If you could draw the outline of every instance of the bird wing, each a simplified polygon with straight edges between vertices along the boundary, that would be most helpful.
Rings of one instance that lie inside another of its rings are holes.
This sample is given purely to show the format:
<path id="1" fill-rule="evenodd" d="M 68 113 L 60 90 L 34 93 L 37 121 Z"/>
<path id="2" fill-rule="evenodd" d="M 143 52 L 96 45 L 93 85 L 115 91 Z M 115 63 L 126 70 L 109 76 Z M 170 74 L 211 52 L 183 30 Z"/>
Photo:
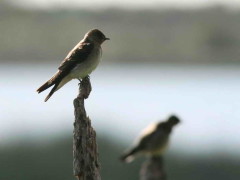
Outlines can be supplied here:
<path id="1" fill-rule="evenodd" d="M 147 149 L 149 145 L 149 143 L 150 145 L 153 138 L 154 138 L 154 134 L 152 133 L 149 134 L 145 136 L 140 139 L 139 138 L 138 146 L 142 148 L 139 149 Z"/>
<path id="2" fill-rule="evenodd" d="M 73 69 L 76 65 L 82 63 L 86 60 L 88 56 L 91 52 L 94 46 L 94 44 L 92 43 L 81 43 L 75 47 L 72 51 L 70 51 L 66 58 L 63 60 L 58 69 L 63 73 L 67 73 Z"/>
<path id="3" fill-rule="evenodd" d="M 166 143 L 168 136 L 164 131 L 160 130 L 156 131 L 155 131 L 146 136 L 141 138 L 138 144 L 138 146 L 141 148 L 139 149 L 149 150 L 158 149 L 156 148 L 160 147 Z"/>
<path id="4" fill-rule="evenodd" d="M 88 57 L 94 47 L 94 44 L 92 43 L 83 43 L 83 42 L 81 43 L 76 45 L 69 53 L 65 59 L 63 60 L 58 68 L 59 71 L 49 80 L 48 84 L 60 83 L 60 82 L 65 76 L 69 74 L 69 73 L 76 65 L 84 62 Z"/>
<path id="5" fill-rule="evenodd" d="M 67 76 L 72 69 L 78 64 L 83 63 L 88 57 L 91 53 L 94 47 L 94 44 L 92 43 L 81 42 L 75 46 L 69 53 L 65 59 L 63 60 L 58 69 L 58 73 L 54 74 L 52 78 L 46 82 L 39 88 L 37 90 L 38 93 L 40 93 L 50 87 L 54 85 L 55 85 L 45 100 L 46 101 L 48 100 L 58 87 L 59 84 L 65 76 Z"/>

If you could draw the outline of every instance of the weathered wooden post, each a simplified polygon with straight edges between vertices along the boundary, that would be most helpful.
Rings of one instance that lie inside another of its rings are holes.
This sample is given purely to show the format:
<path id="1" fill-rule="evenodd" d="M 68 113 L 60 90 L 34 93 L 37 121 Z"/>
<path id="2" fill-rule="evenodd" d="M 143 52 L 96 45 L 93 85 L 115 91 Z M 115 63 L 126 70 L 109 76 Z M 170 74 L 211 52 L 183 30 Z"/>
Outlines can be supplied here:
<path id="1" fill-rule="evenodd" d="M 73 136 L 73 172 L 76 177 L 80 180 L 101 180 L 100 173 L 100 167 L 98 159 L 98 152 L 96 140 L 96 133 L 91 124 L 91 120 L 87 116 L 84 105 L 84 100 L 87 99 L 92 89 L 90 81 L 89 76 L 88 76 L 81 80 L 79 88 L 79 93 L 76 99 L 74 99 L 74 110 L 75 118 Z"/>
<path id="2" fill-rule="evenodd" d="M 148 158 L 150 159 L 145 160 L 147 161 L 143 163 L 140 173 L 140 180 L 165 180 L 167 179 L 166 174 L 164 169 L 164 165 L 163 158 L 162 156 L 152 156 Z"/>

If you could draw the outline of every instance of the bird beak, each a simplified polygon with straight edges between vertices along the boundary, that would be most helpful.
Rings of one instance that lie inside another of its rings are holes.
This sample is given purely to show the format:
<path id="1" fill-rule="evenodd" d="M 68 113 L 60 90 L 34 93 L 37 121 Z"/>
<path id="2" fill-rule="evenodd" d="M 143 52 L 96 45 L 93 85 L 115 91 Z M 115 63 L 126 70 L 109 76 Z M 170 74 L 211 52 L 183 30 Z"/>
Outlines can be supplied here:
<path id="1" fill-rule="evenodd" d="M 105 38 L 105 40 L 110 40 L 110 38 Z"/>

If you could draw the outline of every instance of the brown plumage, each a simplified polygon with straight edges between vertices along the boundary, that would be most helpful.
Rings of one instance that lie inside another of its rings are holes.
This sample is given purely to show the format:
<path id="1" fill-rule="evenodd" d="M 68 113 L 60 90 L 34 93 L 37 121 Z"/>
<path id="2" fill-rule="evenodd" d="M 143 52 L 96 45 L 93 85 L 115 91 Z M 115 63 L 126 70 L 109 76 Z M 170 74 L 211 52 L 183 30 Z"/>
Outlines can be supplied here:
<path id="1" fill-rule="evenodd" d="M 125 162 L 131 162 L 136 156 L 141 154 L 154 156 L 163 154 L 167 146 L 169 140 L 169 136 L 172 130 L 173 126 L 174 126 L 180 122 L 180 120 L 175 116 L 170 116 L 166 121 L 155 124 L 148 127 L 143 132 L 135 146 L 121 156 L 120 159 Z"/>
<path id="2" fill-rule="evenodd" d="M 93 48 L 94 44 L 92 43 L 88 43 L 80 42 L 77 47 L 70 52 L 71 54 L 64 59 L 60 65 L 56 74 L 54 74 L 52 78 L 45 83 L 40 87 L 37 90 L 38 93 L 40 93 L 45 90 L 54 85 L 54 86 L 48 95 L 45 99 L 45 102 L 50 98 L 57 89 L 58 88 L 59 90 L 58 86 L 64 77 L 69 74 L 69 73 L 76 65 L 84 62 L 87 58 Z"/>
<path id="3" fill-rule="evenodd" d="M 99 62 L 99 60 L 101 56 L 101 44 L 106 40 L 108 40 L 102 32 L 96 29 L 90 31 L 85 35 L 83 40 L 82 40 L 71 50 L 67 56 L 62 62 L 59 67 L 57 72 L 53 75 L 51 79 L 50 79 L 37 89 L 37 92 L 40 93 L 45 90 L 52 86 L 54 86 L 51 90 L 47 97 L 45 98 L 45 102 L 52 96 L 54 92 L 55 92 L 63 86 L 68 82 L 73 79 L 81 79 L 83 78 L 92 72 L 97 66 Z"/>

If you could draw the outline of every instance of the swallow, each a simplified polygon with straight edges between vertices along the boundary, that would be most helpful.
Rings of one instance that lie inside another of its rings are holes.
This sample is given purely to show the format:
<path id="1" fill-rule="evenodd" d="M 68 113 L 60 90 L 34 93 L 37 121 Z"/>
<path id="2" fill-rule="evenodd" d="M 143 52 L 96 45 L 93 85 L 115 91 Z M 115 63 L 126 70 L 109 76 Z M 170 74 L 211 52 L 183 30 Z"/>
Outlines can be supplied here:
<path id="1" fill-rule="evenodd" d="M 45 90 L 52 86 L 54 86 L 53 87 L 50 92 L 45 99 L 45 102 L 58 90 L 62 87 L 67 83 L 73 79 L 78 79 L 80 80 L 87 76 L 94 70 L 95 70 L 99 63 L 102 56 L 102 50 L 101 45 L 104 41 L 109 40 L 101 31 L 97 29 L 93 29 L 86 33 L 83 39 L 70 51 L 66 57 L 62 62 L 58 68 L 57 72 L 46 82 L 40 87 L 37 90 L 38 94 Z"/>
<path id="2" fill-rule="evenodd" d="M 120 157 L 120 159 L 124 162 L 130 162 L 135 159 L 135 157 L 139 155 L 156 156 L 162 156 L 165 151 L 167 147 L 169 142 L 169 138 L 173 127 L 179 123 L 180 122 L 179 118 L 173 115 L 172 115 L 165 121 L 152 124 L 145 129 L 143 131 L 138 139 L 136 144 L 129 150 Z"/>

